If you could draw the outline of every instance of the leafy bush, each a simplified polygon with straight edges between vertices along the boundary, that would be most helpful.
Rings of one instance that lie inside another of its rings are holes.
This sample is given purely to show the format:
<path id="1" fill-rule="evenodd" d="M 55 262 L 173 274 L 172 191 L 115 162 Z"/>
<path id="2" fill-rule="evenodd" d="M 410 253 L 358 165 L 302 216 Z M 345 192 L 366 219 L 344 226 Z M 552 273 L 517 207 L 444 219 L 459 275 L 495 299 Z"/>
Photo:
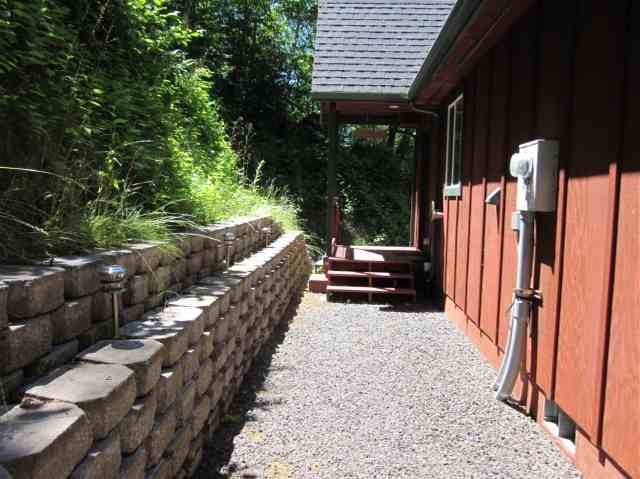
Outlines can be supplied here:
<path id="1" fill-rule="evenodd" d="M 347 127 L 342 130 L 343 145 L 340 151 L 338 167 L 338 188 L 343 219 L 343 227 L 346 241 L 355 244 L 388 245 L 408 245 L 410 238 L 411 206 L 410 202 L 413 153 L 413 137 L 407 132 L 402 132 L 392 144 L 368 140 L 352 140 L 352 129 Z"/>
<path id="2" fill-rule="evenodd" d="M 33 257 L 117 244 L 128 239 L 163 239 L 193 221 L 208 222 L 272 208 L 293 227 L 296 209 L 272 190 L 264 190 L 248 182 L 241 174 L 214 96 L 213 74 L 201 60 L 188 58 L 190 44 L 203 35 L 189 27 L 184 17 L 169 0 L 0 0 L 0 160 L 6 168 L 0 171 L 0 258 Z"/>

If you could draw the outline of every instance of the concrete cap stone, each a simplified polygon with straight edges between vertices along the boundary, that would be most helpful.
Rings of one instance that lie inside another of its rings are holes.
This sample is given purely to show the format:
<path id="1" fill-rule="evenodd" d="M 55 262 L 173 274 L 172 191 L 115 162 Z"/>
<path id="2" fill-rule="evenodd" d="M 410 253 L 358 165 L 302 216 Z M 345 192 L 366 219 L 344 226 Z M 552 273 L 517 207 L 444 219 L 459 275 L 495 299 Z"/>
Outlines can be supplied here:
<path id="1" fill-rule="evenodd" d="M 231 300 L 231 288 L 223 285 L 211 284 L 204 284 L 199 282 L 197 285 L 193 286 L 187 290 L 187 294 L 191 296 L 214 296 L 218 298 L 218 314 L 224 314 L 228 308 Z"/>
<path id="2" fill-rule="evenodd" d="M 168 306 L 176 306 L 198 308 L 203 311 L 204 321 L 204 328 L 209 327 L 214 324 L 219 312 L 219 296 L 208 294 L 197 294 L 198 291 L 196 286 L 195 294 L 190 293 L 194 288 L 192 287 L 187 290 L 184 296 L 181 297 L 168 302 Z"/>
<path id="3" fill-rule="evenodd" d="M 56 267 L 17 265 L 0 265 L 0 280 L 8 286 L 7 308 L 9 317 L 20 319 L 31 318 L 51 311 L 59 307 L 64 301 L 64 269 Z"/>
<path id="4" fill-rule="evenodd" d="M 236 303 L 240 301 L 242 297 L 244 288 L 243 285 L 243 279 L 239 277 L 235 276 L 228 275 L 224 275 L 223 278 L 224 284 L 231 289 L 231 302 Z"/>
<path id="5" fill-rule="evenodd" d="M 93 429 L 94 436 L 96 440 L 104 439 L 126 415 L 135 401 L 136 391 L 135 374 L 127 367 L 115 364 L 93 364 L 81 362 L 80 363 L 61 367 L 37 381 L 25 393 L 27 397 L 33 397 L 48 400 L 56 400 L 75 404 L 84 410 L 88 417 Z"/>
<path id="6" fill-rule="evenodd" d="M 137 397 L 145 396 L 155 386 L 160 376 L 164 353 L 164 347 L 160 342 L 153 340 L 142 340 L 133 339 L 129 340 L 115 340 L 101 341 L 77 355 L 80 360 L 93 363 L 118 364 L 126 366 L 134 371 L 137 387 Z"/>
<path id="7" fill-rule="evenodd" d="M 147 313 L 143 316 L 143 321 L 147 322 L 152 321 L 166 323 L 172 323 L 187 330 L 190 346 L 197 343 L 204 329 L 204 319 L 202 310 L 195 308 L 169 306 L 164 308 L 151 311 Z"/>
<path id="8" fill-rule="evenodd" d="M 129 412 L 120 424 L 119 428 L 121 441 L 121 447 L 124 454 L 132 454 L 143 442 L 150 432 L 153 427 L 157 408 L 157 390 L 152 390 L 147 396 L 137 399 Z"/>
<path id="9" fill-rule="evenodd" d="M 0 462 L 12 475 L 14 479 L 51 479 L 54 472 L 59 477 L 67 477 L 90 449 L 93 439 L 91 426 L 86 414 L 75 405 L 56 402 L 47 403 L 30 403 L 29 407 L 15 406 L 0 418 Z"/>
<path id="10" fill-rule="evenodd" d="M 56 257 L 51 262 L 52 266 L 60 267 L 65 270 L 64 277 L 64 293 L 66 298 L 76 298 L 92 294 L 100 289 L 101 285 L 98 269 L 103 263 L 103 259 L 96 255 L 87 255 L 83 256 L 77 255 Z"/>
<path id="11" fill-rule="evenodd" d="M 116 477 L 120 469 L 122 457 L 121 455 L 120 440 L 118 432 L 114 431 L 106 438 L 96 443 L 82 462 L 76 468 L 71 475 L 71 479 L 80 479 L 109 478 Z"/>
<path id="12" fill-rule="evenodd" d="M 219 274 L 209 276 L 205 277 L 198 280 L 198 285 L 203 285 L 216 287 L 211 290 L 213 294 L 218 288 L 223 295 L 230 289 L 229 285 L 225 283 L 223 276 Z"/>
<path id="13" fill-rule="evenodd" d="M 162 343 L 165 348 L 162 365 L 166 367 L 172 366 L 180 359 L 187 349 L 189 344 L 189 330 L 182 324 L 172 321 L 150 320 L 142 320 L 129 323 L 122 327 L 120 331 L 121 336 L 130 339 L 152 339 Z"/>

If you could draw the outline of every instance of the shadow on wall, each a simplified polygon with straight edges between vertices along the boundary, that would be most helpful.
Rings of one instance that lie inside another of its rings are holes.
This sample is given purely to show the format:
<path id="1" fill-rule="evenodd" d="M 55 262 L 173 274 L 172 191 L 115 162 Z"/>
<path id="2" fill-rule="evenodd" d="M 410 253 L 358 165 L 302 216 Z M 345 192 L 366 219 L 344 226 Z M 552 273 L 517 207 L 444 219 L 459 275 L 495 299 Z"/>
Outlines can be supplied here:
<path id="1" fill-rule="evenodd" d="M 243 478 L 251 479 L 259 477 L 248 471 L 242 473 L 241 468 L 236 464 L 229 464 L 234 448 L 234 439 L 242 430 L 247 422 L 255 421 L 250 411 L 257 409 L 267 410 L 276 403 L 257 399 L 257 392 L 261 390 L 270 372 L 273 355 L 283 341 L 289 329 L 289 325 L 295 316 L 302 299 L 301 295 L 295 295 L 273 333 L 264 345 L 247 374 L 229 410 L 216 431 L 212 442 L 204 449 L 202 462 L 193 479 L 221 479 L 230 477 L 233 473 L 241 473 Z"/>

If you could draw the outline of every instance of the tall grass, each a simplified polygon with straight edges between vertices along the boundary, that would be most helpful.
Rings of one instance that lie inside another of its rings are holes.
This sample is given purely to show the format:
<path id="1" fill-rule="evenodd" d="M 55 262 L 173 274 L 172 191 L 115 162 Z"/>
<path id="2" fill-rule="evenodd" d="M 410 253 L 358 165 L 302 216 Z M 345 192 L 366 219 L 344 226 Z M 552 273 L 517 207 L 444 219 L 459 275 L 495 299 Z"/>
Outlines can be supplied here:
<path id="1" fill-rule="evenodd" d="M 160 207 L 148 207 L 139 195 L 139 186 L 126 183 L 116 192 L 109 191 L 110 197 L 99 197 L 89 200 L 84 204 L 68 202 L 53 210 L 46 211 L 36 208 L 37 187 L 27 190 L 4 191 L 0 204 L 0 261 L 24 261 L 39 260 L 55 255 L 86 252 L 98 248 L 114 248 L 133 241 L 153 240 L 161 242 L 171 249 L 177 238 L 186 231 L 194 230 L 201 224 L 208 224 L 237 217 L 251 215 L 269 215 L 286 230 L 300 229 L 298 210 L 294 202 L 282 191 L 272 185 L 265 188 L 259 186 L 259 175 L 251 182 L 241 177 L 214 181 L 194 176 L 189 197 L 179 198 Z M 35 171 L 20 171 L 35 175 L 46 172 Z M 64 177 L 54 177 L 58 181 L 74 181 Z"/>
<path id="2" fill-rule="evenodd" d="M 207 179 L 195 179 L 193 188 L 194 194 L 192 201 L 197 219 L 204 222 L 213 222 L 246 215 L 270 215 L 287 230 L 300 229 L 298 208 L 293 200 L 287 196 L 286 191 L 277 187 L 271 182 L 265 187 L 261 187 L 263 164 L 260 164 L 253 180 L 249 181 L 242 173 L 238 173 L 234 181 L 220 181 L 214 182 Z"/>

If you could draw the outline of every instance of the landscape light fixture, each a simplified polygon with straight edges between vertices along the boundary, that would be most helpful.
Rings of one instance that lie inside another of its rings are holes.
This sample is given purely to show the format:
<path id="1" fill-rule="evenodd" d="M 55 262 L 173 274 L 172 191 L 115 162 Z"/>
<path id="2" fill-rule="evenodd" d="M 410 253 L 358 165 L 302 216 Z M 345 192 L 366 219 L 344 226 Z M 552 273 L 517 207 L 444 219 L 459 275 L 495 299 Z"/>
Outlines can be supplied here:
<path id="1" fill-rule="evenodd" d="M 398 105 L 390 105 L 389 104 L 388 109 L 393 110 L 399 110 L 400 108 L 400 106 Z"/>
<path id="2" fill-rule="evenodd" d="M 269 247 L 268 246 L 270 242 L 271 233 L 272 231 L 270 227 L 266 226 L 261 229 L 261 230 L 265 238 L 265 247 Z"/>
<path id="3" fill-rule="evenodd" d="M 114 337 L 116 340 L 119 336 L 119 303 L 118 298 L 121 293 L 125 291 L 124 282 L 126 275 L 126 269 L 119 264 L 101 266 L 98 271 L 102 286 L 103 291 L 112 295 L 113 313 Z"/>

